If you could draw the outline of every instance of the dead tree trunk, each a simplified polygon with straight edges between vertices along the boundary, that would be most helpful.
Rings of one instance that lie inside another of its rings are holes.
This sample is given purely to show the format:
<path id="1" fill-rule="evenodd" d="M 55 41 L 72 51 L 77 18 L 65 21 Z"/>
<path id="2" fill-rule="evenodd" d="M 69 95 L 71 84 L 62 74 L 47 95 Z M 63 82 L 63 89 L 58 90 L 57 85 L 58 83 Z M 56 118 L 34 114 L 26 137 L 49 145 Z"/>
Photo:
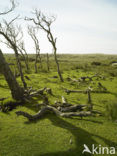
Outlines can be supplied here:
<path id="1" fill-rule="evenodd" d="M 34 27 L 28 26 L 28 33 L 31 37 L 34 42 L 35 46 L 36 55 L 35 55 L 35 73 L 37 73 L 38 72 L 38 69 L 37 69 L 37 63 L 38 63 L 38 61 L 40 62 L 40 68 L 42 68 L 42 60 L 41 60 L 41 55 L 40 55 L 40 46 L 39 46 L 39 41 L 36 35 L 37 34 L 36 29 Z M 38 60 L 39 59 L 39 60 Z"/>
<path id="2" fill-rule="evenodd" d="M 27 72 L 29 69 L 29 60 L 28 55 L 26 51 L 24 42 L 22 40 L 19 46 L 20 47 L 19 50 L 24 59 L 24 61 L 26 66 Z M 24 52 L 24 53 L 23 54 L 23 52 Z"/>
<path id="3" fill-rule="evenodd" d="M 71 90 L 64 88 L 65 92 L 69 95 L 71 93 L 82 93 L 86 94 L 87 92 L 87 90 Z M 103 91 L 95 90 L 91 90 L 91 93 L 111 93 L 108 91 Z"/>
<path id="4" fill-rule="evenodd" d="M 50 71 L 49 62 L 49 56 L 47 52 L 47 70 Z"/>
<path id="5" fill-rule="evenodd" d="M 54 55 L 55 61 L 57 66 L 57 70 L 59 77 L 62 83 L 64 81 L 60 70 L 59 63 L 57 57 L 56 50 L 57 52 L 56 43 L 56 37 L 54 41 L 52 34 L 50 33 L 52 32 L 49 32 L 50 34 L 47 35 L 48 39 L 51 43 L 53 45 Z M 50 36 L 52 37 L 49 37 Z M 50 38 L 51 38 L 51 39 L 50 40 Z"/>
<path id="6" fill-rule="evenodd" d="M 25 89 L 27 88 L 27 85 L 24 79 L 24 75 L 23 75 L 21 63 L 19 57 L 19 53 L 18 55 L 17 49 L 14 49 L 17 63 L 20 74 L 21 78 L 23 84 Z"/>
<path id="7" fill-rule="evenodd" d="M 20 49 L 18 50 L 20 51 L 22 58 L 23 56 L 23 58 L 27 72 L 29 70 L 28 61 L 28 59 L 27 54 L 23 54 L 22 50 Z"/>
<path id="8" fill-rule="evenodd" d="M 23 98 L 24 92 L 23 88 L 21 88 L 16 80 L 16 79 L 13 74 L 9 67 L 9 66 L 5 60 L 4 56 L 3 55 L 1 49 L 0 52 L 0 71 L 4 76 L 6 80 L 11 91 L 12 97 L 17 100 L 22 100 Z"/>
<path id="9" fill-rule="evenodd" d="M 25 20 L 32 21 L 33 21 L 35 25 L 36 25 L 41 29 L 46 32 L 48 40 L 51 44 L 53 48 L 55 61 L 57 66 L 57 70 L 59 77 L 62 83 L 64 81 L 60 70 L 59 63 L 57 58 L 57 54 L 55 53 L 57 53 L 56 42 L 56 38 L 54 38 L 52 33 L 51 30 L 51 25 L 55 20 L 56 19 L 53 15 L 51 18 L 47 18 L 47 16 L 46 16 L 39 11 L 35 9 L 34 12 L 34 13 L 36 16 L 36 20 L 33 18 L 25 18 Z"/>
<path id="10" fill-rule="evenodd" d="M 39 55 L 38 58 L 39 56 L 40 67 L 42 70 L 42 58 L 40 53 L 37 55 Z"/>
<path id="11" fill-rule="evenodd" d="M 38 70 L 37 69 L 37 57 L 38 59 L 37 54 L 36 52 L 35 59 L 35 72 L 36 74 Z"/>
<path id="12" fill-rule="evenodd" d="M 55 108 L 51 106 L 46 106 L 42 108 L 37 114 L 33 115 L 31 115 L 26 112 L 21 111 L 17 111 L 16 113 L 18 116 L 21 115 L 27 118 L 28 118 L 29 121 L 33 121 L 41 118 L 45 116 L 43 115 L 46 115 L 49 111 L 52 112 L 57 116 L 63 117 L 67 118 L 75 116 L 82 117 L 92 116 L 92 113 L 89 111 L 75 112 L 70 112 L 64 113 L 59 111 Z"/>
<path id="13" fill-rule="evenodd" d="M 40 49 L 36 49 L 35 64 L 35 73 L 39 72 L 38 71 L 37 65 L 38 61 L 40 62 L 40 67 L 42 70 L 42 62 L 40 53 Z M 40 60 L 38 60 L 38 59 L 39 59 Z"/>
<path id="14" fill-rule="evenodd" d="M 52 44 L 53 48 L 54 56 L 57 67 L 57 70 L 59 77 L 62 83 L 64 81 L 61 73 L 59 63 L 57 57 L 57 53 L 56 42 L 56 38 L 54 39 L 50 29 L 50 25 L 48 21 L 47 27 L 48 25 L 48 30 L 46 31 L 47 33 L 47 37 L 50 43 Z M 46 22 L 47 24 L 47 21 Z M 52 22 L 52 21 L 51 20 L 51 22 Z"/>
<path id="15" fill-rule="evenodd" d="M 89 110 L 92 111 L 93 109 L 93 107 L 91 97 L 91 92 L 88 88 L 87 92 L 88 98 Z"/>
<path id="16" fill-rule="evenodd" d="M 26 87 L 27 89 L 27 85 L 24 79 L 24 74 L 23 76 L 22 68 L 19 56 L 16 43 L 10 39 L 11 38 L 7 35 L 7 31 L 6 33 L 2 31 L 0 31 L 0 33 L 8 42 L 13 50 L 14 50 L 17 63 L 18 69 L 19 70 L 21 79 L 25 89 Z M 12 33 L 10 29 L 10 32 L 14 39 L 15 39 L 15 36 L 12 35 L 16 35 Z M 8 28 L 9 28 L 9 27 L 8 26 Z M 8 29 L 7 30 L 8 32 Z"/>

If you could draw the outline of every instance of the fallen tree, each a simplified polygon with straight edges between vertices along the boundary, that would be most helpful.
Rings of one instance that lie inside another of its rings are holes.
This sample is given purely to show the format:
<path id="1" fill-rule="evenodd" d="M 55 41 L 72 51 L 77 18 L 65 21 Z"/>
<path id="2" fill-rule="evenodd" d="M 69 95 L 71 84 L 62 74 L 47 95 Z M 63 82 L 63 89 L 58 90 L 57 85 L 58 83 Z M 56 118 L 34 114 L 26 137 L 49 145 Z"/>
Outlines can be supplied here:
<path id="1" fill-rule="evenodd" d="M 21 90 L 21 94 L 22 92 L 21 97 L 18 88 L 14 90 L 14 88 L 10 88 L 11 90 L 12 96 L 16 101 L 17 102 L 11 102 L 9 101 L 5 104 L 4 105 L 2 104 L 5 99 L 8 99 L 6 98 L 1 98 L 0 101 L 1 101 L 0 108 L 1 111 L 5 112 L 13 110 L 15 108 L 17 108 L 15 107 L 22 104 L 23 101 L 23 103 L 28 102 L 30 103 L 30 100 L 34 97 L 39 97 L 43 100 L 43 104 L 41 105 L 47 105 L 49 104 L 48 97 L 47 97 L 45 93 L 44 95 L 44 91 L 48 94 L 50 94 L 46 91 L 48 90 L 52 90 L 49 88 L 45 88 L 47 87 L 37 90 L 32 89 L 32 87 L 30 87 L 25 90 Z M 18 84 L 16 80 L 14 78 L 14 81 L 12 85 L 12 83 L 8 81 L 8 82 L 9 87 L 12 87 L 10 86 L 15 87 L 14 86 L 17 87 Z M 13 73 L 8 72 L 11 74 Z M 13 85 L 14 83 L 16 85 Z M 1 56 L 0 59 L 1 61 Z M 10 80 L 9 78 L 8 80 Z M 10 85 L 9 84 L 11 84 L 11 86 Z M 21 89 L 23 89 L 22 87 Z"/>
<path id="2" fill-rule="evenodd" d="M 88 105 L 83 105 L 79 104 L 75 105 L 69 104 L 66 99 L 62 96 L 62 103 L 60 102 L 55 102 L 55 104 L 53 105 L 49 105 L 49 102 L 43 101 L 43 103 L 39 104 L 38 105 L 38 106 L 42 106 L 41 110 L 37 113 L 34 115 L 32 115 L 26 112 L 20 111 L 18 111 L 16 112 L 17 116 L 21 115 L 27 118 L 28 118 L 29 121 L 33 121 L 39 119 L 40 119 L 46 115 L 46 114 L 51 112 L 55 114 L 56 116 L 63 117 L 68 117 L 66 118 L 75 117 L 73 116 L 77 117 L 81 117 L 81 118 L 83 117 L 94 116 L 95 114 L 102 115 L 102 113 L 96 110 L 93 110 L 91 109 L 87 111 L 87 109 L 86 110 L 85 112 L 84 109 L 85 108 L 88 108 Z M 47 98 L 46 95 L 45 97 Z"/>
<path id="3" fill-rule="evenodd" d="M 74 90 L 64 89 L 64 90 L 67 94 L 74 93 L 82 93 L 87 94 L 87 89 L 85 90 Z M 92 93 L 109 93 L 109 91 L 105 90 L 91 90 Z"/>
<path id="4" fill-rule="evenodd" d="M 63 113 L 55 108 L 51 106 L 46 106 L 42 108 L 39 112 L 34 115 L 29 114 L 29 113 L 21 111 L 17 111 L 16 113 L 18 117 L 19 116 L 21 115 L 25 117 L 30 121 L 34 121 L 35 120 L 40 119 L 49 112 L 53 112 L 56 116 L 63 117 L 68 117 L 68 118 L 73 116 L 77 116 L 83 118 L 81 117 L 92 116 L 92 113 L 90 111 L 86 111 L 76 112 Z"/>
<path id="5" fill-rule="evenodd" d="M 79 109 L 79 111 L 83 110 L 84 107 L 87 107 L 87 105 L 82 105 L 78 104 L 80 105 L 75 105 L 67 107 L 58 107 L 57 109 L 62 112 L 71 112 L 78 111 Z"/>
<path id="6" fill-rule="evenodd" d="M 66 98 L 63 96 L 62 97 L 62 103 L 60 102 L 56 102 L 55 100 L 55 104 L 52 106 L 58 109 L 59 111 L 64 112 L 74 112 L 83 110 L 86 106 L 87 108 L 87 106 L 85 103 L 84 105 L 78 104 L 73 105 L 73 104 L 68 103 Z"/>
<path id="7" fill-rule="evenodd" d="M 76 82 L 77 83 L 82 82 L 86 82 L 86 80 L 91 81 L 93 81 L 93 78 L 97 78 L 105 80 L 104 79 L 106 78 L 104 76 L 97 74 L 96 74 L 92 76 L 83 76 L 77 79 L 74 79 L 70 77 L 67 77 L 67 80 L 70 81 L 71 81 L 75 83 Z"/>

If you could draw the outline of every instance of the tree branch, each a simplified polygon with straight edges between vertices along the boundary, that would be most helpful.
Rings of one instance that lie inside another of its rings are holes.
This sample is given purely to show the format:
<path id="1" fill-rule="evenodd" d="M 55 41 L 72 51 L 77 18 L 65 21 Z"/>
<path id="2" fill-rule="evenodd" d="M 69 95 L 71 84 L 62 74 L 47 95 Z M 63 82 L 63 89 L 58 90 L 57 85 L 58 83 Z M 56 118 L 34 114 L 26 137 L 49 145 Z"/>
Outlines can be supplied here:
<path id="1" fill-rule="evenodd" d="M 16 4 L 14 0 L 11 0 L 11 8 L 3 12 L 0 12 L 0 15 L 5 15 L 11 12 L 16 8 L 17 4 L 17 2 Z"/>

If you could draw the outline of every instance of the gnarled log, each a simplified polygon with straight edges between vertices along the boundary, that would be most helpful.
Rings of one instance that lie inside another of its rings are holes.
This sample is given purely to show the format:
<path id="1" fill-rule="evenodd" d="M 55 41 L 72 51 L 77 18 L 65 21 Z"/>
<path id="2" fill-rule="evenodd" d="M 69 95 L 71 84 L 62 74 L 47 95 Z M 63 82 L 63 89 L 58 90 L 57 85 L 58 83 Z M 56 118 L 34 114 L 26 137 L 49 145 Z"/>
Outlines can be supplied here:
<path id="1" fill-rule="evenodd" d="M 30 93 L 31 98 L 32 97 L 40 95 L 39 94 L 43 95 L 44 90 L 45 92 L 46 87 L 41 89 L 40 89 L 36 91 Z"/>
<path id="2" fill-rule="evenodd" d="M 67 94 L 74 93 L 82 93 L 86 94 L 87 92 L 87 90 L 82 91 L 84 90 L 73 90 L 65 89 L 65 91 Z M 109 91 L 105 90 L 91 90 L 91 93 L 109 93 Z"/>
<path id="3" fill-rule="evenodd" d="M 63 107 L 58 107 L 59 111 L 64 112 L 75 112 L 79 110 L 80 111 L 82 111 L 84 107 L 88 106 L 86 105 L 73 105 L 75 106 Z"/>
<path id="4" fill-rule="evenodd" d="M 30 115 L 29 113 L 21 111 L 17 111 L 16 113 L 18 116 L 21 115 L 27 118 L 28 118 L 29 122 L 30 121 L 36 120 L 41 118 L 46 114 L 49 112 L 53 112 L 56 116 L 65 117 L 70 117 L 74 116 L 85 117 L 90 116 L 93 114 L 89 111 L 74 112 L 64 113 L 63 113 L 58 110 L 55 108 L 51 106 L 46 106 L 42 108 L 38 113 L 34 115 Z"/>

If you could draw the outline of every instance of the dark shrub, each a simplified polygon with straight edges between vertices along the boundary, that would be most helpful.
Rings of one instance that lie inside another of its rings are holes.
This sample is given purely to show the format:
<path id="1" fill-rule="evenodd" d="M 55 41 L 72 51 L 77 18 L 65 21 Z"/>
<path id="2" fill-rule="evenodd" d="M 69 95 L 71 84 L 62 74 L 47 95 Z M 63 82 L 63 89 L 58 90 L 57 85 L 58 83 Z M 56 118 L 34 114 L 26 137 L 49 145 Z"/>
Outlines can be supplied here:
<path id="1" fill-rule="evenodd" d="M 110 64 L 117 63 L 117 61 L 115 60 L 114 60 L 110 62 Z"/>
<path id="2" fill-rule="evenodd" d="M 97 62 L 93 61 L 91 64 L 91 65 L 100 66 L 101 64 L 101 62 Z"/>
<path id="3" fill-rule="evenodd" d="M 35 60 L 35 58 L 29 58 L 30 63 L 31 62 L 34 62 Z"/>

